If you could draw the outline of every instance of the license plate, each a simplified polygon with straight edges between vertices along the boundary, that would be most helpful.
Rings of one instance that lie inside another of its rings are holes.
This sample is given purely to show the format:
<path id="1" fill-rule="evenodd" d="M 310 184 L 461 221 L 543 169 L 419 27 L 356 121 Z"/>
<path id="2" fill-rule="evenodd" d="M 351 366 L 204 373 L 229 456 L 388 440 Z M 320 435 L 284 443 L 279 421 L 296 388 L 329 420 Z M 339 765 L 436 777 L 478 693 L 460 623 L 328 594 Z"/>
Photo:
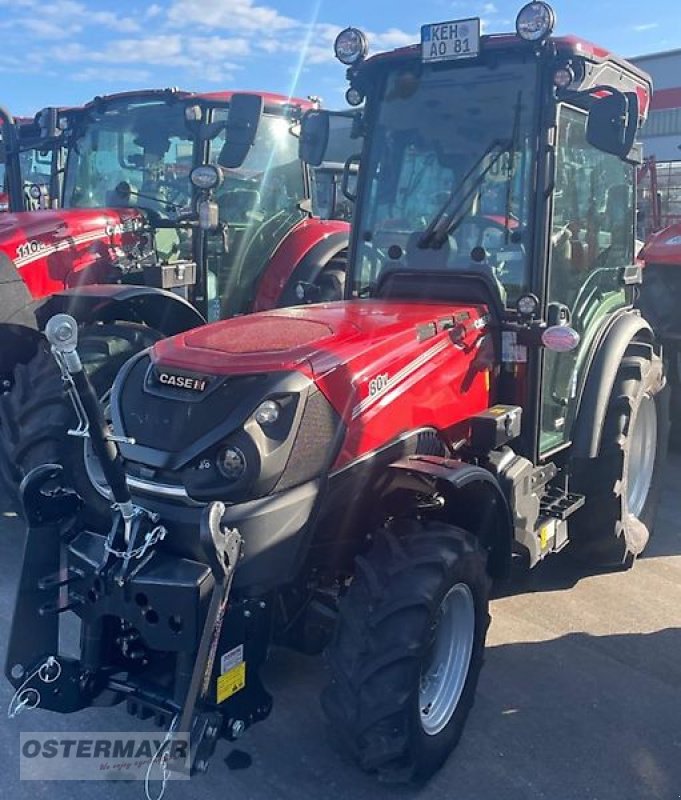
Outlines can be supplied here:
<path id="1" fill-rule="evenodd" d="M 479 54 L 480 42 L 480 21 L 477 17 L 469 19 L 431 24 L 422 26 L 421 30 L 422 62 L 436 62 L 475 57 Z"/>

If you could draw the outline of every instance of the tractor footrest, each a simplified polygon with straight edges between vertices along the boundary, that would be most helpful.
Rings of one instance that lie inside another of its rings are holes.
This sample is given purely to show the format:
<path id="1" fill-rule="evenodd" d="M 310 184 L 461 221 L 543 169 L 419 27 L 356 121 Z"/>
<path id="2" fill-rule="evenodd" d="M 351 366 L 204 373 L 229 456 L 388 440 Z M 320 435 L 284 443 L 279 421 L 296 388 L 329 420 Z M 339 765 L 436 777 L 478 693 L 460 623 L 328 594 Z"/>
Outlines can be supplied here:
<path id="1" fill-rule="evenodd" d="M 572 514 L 584 505 L 586 496 L 567 492 L 556 487 L 547 487 L 545 493 L 542 497 L 540 503 L 540 515 L 565 520 Z"/>

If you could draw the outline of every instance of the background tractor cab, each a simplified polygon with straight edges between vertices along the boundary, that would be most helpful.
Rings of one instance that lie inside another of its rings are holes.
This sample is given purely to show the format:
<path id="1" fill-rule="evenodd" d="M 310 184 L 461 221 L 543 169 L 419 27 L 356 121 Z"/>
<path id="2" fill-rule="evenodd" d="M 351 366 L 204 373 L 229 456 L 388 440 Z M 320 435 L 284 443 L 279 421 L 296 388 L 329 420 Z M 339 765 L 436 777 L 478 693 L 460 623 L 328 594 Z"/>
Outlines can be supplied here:
<path id="1" fill-rule="evenodd" d="M 0 211 L 18 211 L 43 209 L 49 207 L 50 184 L 53 171 L 53 149 L 43 138 L 40 128 L 33 119 L 26 118 L 15 118 L 5 109 L 0 106 Z"/>
<path id="2" fill-rule="evenodd" d="M 346 219 L 321 219 L 317 213 L 315 172 L 298 158 L 299 123 L 303 114 L 314 102 L 265 93 L 193 93 L 170 89 L 131 92 L 97 98 L 80 108 L 42 110 L 25 130 L 11 125 L 6 178 L 23 211 L 5 215 L 0 223 L 0 280 L 7 289 L 0 300 L 0 375 L 6 392 L 0 400 L 0 468 L 10 485 L 17 486 L 22 476 L 46 451 L 26 446 L 26 437 L 38 442 L 34 429 L 48 423 L 40 403 L 27 421 L 23 393 L 28 386 L 35 395 L 53 396 L 48 384 L 59 385 L 58 371 L 39 366 L 49 356 L 40 332 L 53 313 L 67 310 L 82 324 L 81 343 L 87 368 L 102 393 L 108 390 L 119 366 L 133 353 L 164 336 L 212 321 L 254 311 L 299 303 L 298 286 L 313 287 L 306 300 L 341 298 L 349 227 Z M 24 197 L 21 160 L 36 152 L 50 159 L 49 191 L 34 183 L 30 188 L 42 210 L 32 212 Z M 70 404 L 63 403 L 64 427 L 50 425 L 56 435 L 45 435 L 62 452 L 71 413 Z M 320 194 L 328 183 L 333 169 L 320 172 Z M 325 208 L 330 217 L 338 213 L 333 194 Z"/>
<path id="3" fill-rule="evenodd" d="M 258 297 L 259 285 L 272 254 L 290 234 L 304 252 L 312 239 L 329 233 L 337 246 L 345 228 L 342 223 L 322 223 L 314 217 L 311 199 L 314 175 L 297 157 L 297 127 L 301 113 L 312 104 L 275 95 L 215 93 L 207 96 L 169 90 L 116 95 L 96 99 L 83 108 L 60 111 L 47 109 L 40 113 L 45 137 L 64 153 L 55 163 L 51 206 L 67 210 L 125 210 L 118 226 L 145 228 L 151 235 L 133 243 L 144 258 L 155 256 L 156 265 L 145 275 L 139 272 L 144 263 L 136 257 L 128 268 L 120 261 L 112 265 L 124 282 L 146 282 L 184 296 L 207 320 L 217 319 L 252 310 L 254 306 L 278 302 L 290 276 L 285 269 L 278 271 L 279 293 L 264 300 Z M 80 283 L 101 283 L 101 265 L 75 251 L 73 269 Z M 195 186 L 190 177 L 195 166 L 213 166 L 216 183 L 208 187 L 204 169 Z M 91 212 L 71 217 L 75 228 L 95 218 Z M 198 211 L 207 201 L 215 206 L 215 216 Z M 344 248 L 329 244 L 329 258 Z M 293 244 L 293 259 L 302 257 Z M 44 267 L 39 261 L 33 269 L 40 273 Z M 130 217 L 128 208 L 140 212 Z"/>

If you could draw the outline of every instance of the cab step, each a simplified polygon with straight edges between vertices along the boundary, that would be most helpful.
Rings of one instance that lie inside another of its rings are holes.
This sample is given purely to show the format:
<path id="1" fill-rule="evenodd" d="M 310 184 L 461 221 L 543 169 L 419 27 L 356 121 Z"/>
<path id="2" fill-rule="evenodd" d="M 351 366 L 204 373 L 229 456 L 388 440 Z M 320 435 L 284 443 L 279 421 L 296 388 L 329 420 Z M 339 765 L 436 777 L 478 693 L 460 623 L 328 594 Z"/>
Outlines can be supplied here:
<path id="1" fill-rule="evenodd" d="M 558 487 L 552 486 L 547 486 L 540 500 L 540 515 L 544 517 L 550 517 L 564 521 L 585 504 L 585 496 L 580 494 L 570 493 Z"/>

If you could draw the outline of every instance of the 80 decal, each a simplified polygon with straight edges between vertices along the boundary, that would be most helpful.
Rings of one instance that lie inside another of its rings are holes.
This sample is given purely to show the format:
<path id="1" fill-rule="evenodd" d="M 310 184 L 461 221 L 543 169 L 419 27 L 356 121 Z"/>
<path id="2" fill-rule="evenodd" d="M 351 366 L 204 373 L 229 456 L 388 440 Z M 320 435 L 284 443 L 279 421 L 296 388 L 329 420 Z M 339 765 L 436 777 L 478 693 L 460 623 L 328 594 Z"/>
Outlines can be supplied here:
<path id="1" fill-rule="evenodd" d="M 384 373 L 377 376 L 369 381 L 369 397 L 374 397 L 385 389 L 388 385 L 389 377 L 387 373 Z"/>

